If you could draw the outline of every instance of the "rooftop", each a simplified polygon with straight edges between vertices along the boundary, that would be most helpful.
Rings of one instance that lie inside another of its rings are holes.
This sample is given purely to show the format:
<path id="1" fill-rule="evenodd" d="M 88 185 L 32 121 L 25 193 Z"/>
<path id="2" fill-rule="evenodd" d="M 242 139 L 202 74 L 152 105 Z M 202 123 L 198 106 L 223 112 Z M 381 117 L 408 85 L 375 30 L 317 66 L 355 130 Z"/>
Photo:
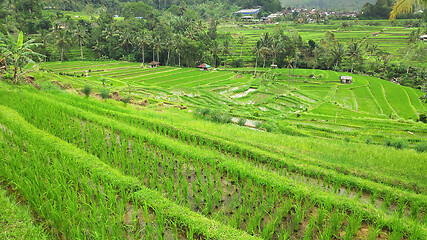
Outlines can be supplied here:
<path id="1" fill-rule="evenodd" d="M 240 13 L 244 15 L 258 14 L 257 13 L 261 10 L 259 9 L 244 9 L 240 10 L 234 13 L 236 15 Z"/>

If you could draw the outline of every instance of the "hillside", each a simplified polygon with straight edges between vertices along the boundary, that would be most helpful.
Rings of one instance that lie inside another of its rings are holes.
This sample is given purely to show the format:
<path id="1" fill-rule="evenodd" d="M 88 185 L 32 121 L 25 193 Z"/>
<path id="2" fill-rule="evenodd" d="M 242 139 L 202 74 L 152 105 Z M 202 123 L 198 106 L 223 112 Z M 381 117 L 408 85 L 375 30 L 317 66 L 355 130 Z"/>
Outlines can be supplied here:
<path id="1" fill-rule="evenodd" d="M 404 139 L 414 147 L 425 138 L 423 124 L 415 123 L 419 114 L 426 112 L 426 106 L 418 98 L 424 94 L 419 90 L 401 86 L 373 77 L 368 77 L 352 74 L 321 70 L 296 69 L 295 80 L 289 74 L 288 69 L 258 69 L 259 78 L 253 78 L 249 73 L 253 73 L 254 69 L 246 68 L 226 69 L 208 72 L 190 68 L 163 67 L 141 69 L 140 64 L 112 61 L 105 62 L 88 62 L 44 63 L 42 67 L 48 69 L 55 74 L 35 74 L 36 78 L 42 81 L 60 81 L 63 86 L 69 84 L 78 90 L 89 84 L 98 96 L 104 89 L 101 79 L 108 80 L 107 88 L 110 93 L 117 92 L 116 98 L 125 97 L 131 93 L 135 104 L 147 99 L 152 105 L 185 106 L 194 110 L 201 109 L 210 109 L 211 114 L 226 114 L 236 123 L 244 120 L 243 124 L 248 126 L 290 135 L 336 139 L 365 143 L 368 138 L 371 143 L 382 144 L 389 138 Z M 344 85 L 339 82 L 339 75 L 349 75 L 353 77 L 353 84 Z M 90 77 L 81 77 L 87 70 Z M 400 119 L 401 123 L 397 124 L 393 119 Z M 370 127 L 366 129 L 366 124 L 372 121 Z"/>
<path id="2" fill-rule="evenodd" d="M 363 6 L 365 4 L 369 2 L 370 3 L 374 3 L 377 1 L 375 0 L 364 0 L 360 1 L 342 0 L 280 0 L 283 6 L 287 7 L 310 8 L 318 8 L 332 10 L 354 10 L 352 11 L 360 10 Z"/>
<path id="3" fill-rule="evenodd" d="M 238 69 L 207 72 L 189 68 L 162 67 L 141 69 L 139 64 L 114 61 L 45 63 L 44 70 L 33 73 L 41 90 L 28 86 L 16 87 L 0 82 L 0 179 L 10 194 L 20 195 L 31 209 L 37 209 L 37 219 L 45 225 L 50 238 L 85 238 L 91 236 L 96 239 L 130 238 L 201 239 L 283 239 L 292 235 L 296 239 L 308 239 L 321 235 L 325 237 L 344 236 L 348 239 L 361 239 L 369 231 L 371 237 L 425 239 L 426 178 L 427 154 L 411 149 L 424 140 L 427 133 L 423 123 L 406 120 L 425 108 L 416 97 L 419 92 L 378 79 L 355 75 L 353 85 L 342 85 L 336 81 L 341 73 L 313 70 L 296 70 L 295 82 L 289 87 L 287 70 L 257 69 L 263 73 L 255 79 L 245 72 L 255 69 Z M 407 139 L 406 145 L 401 150 L 383 145 L 384 139 Z M 101 90 L 110 90 L 112 99 L 101 99 Z M 81 96 L 82 90 L 90 86 L 94 92 L 87 97 Z M 123 100 L 130 93 L 132 105 L 126 104 Z M 389 119 L 389 111 L 401 120 Z"/>

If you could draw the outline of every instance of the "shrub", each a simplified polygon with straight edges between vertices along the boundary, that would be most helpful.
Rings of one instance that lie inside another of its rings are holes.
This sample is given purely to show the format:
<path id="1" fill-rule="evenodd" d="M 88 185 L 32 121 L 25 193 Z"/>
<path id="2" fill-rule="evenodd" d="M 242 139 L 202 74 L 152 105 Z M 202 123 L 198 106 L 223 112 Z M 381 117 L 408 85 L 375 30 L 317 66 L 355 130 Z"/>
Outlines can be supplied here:
<path id="1" fill-rule="evenodd" d="M 231 121 L 231 117 L 228 113 L 224 113 L 219 110 L 214 110 L 212 111 L 208 108 L 203 108 L 201 109 L 196 109 L 194 113 L 195 116 L 198 116 L 206 120 L 207 120 L 220 123 L 230 123 Z"/>
<path id="2" fill-rule="evenodd" d="M 243 126 L 245 125 L 246 121 L 246 119 L 242 118 L 240 118 L 238 122 L 238 125 Z"/>
<path id="3" fill-rule="evenodd" d="M 324 75 L 320 74 L 316 77 L 319 79 L 323 78 L 323 76 Z"/>
<path id="4" fill-rule="evenodd" d="M 315 74 L 313 73 L 312 72 L 309 76 L 309 78 L 315 78 Z"/>
<path id="5" fill-rule="evenodd" d="M 256 122 L 255 123 L 255 128 L 260 128 L 262 125 L 263 124 L 259 121 L 258 121 Z"/>
<path id="6" fill-rule="evenodd" d="M 218 110 L 216 110 L 212 112 L 211 115 L 211 119 L 215 122 L 222 122 L 222 116 L 220 111 Z"/>
<path id="7" fill-rule="evenodd" d="M 231 66 L 235 68 L 240 68 L 244 66 L 243 61 L 240 57 L 239 59 L 235 60 L 232 61 Z"/>
<path id="8" fill-rule="evenodd" d="M 103 99 L 107 99 L 109 96 L 109 89 L 103 89 L 100 94 L 102 98 Z"/>
<path id="9" fill-rule="evenodd" d="M 415 150 L 419 152 L 427 152 L 427 142 L 423 141 L 424 142 L 420 142 L 415 146 Z"/>
<path id="10" fill-rule="evenodd" d="M 373 139 L 372 138 L 368 136 L 365 141 L 367 143 L 365 144 L 369 144 L 372 143 Z"/>
<path id="11" fill-rule="evenodd" d="M 200 110 L 201 115 L 205 116 L 209 115 L 210 111 L 210 109 L 208 108 L 204 108 Z"/>
<path id="12" fill-rule="evenodd" d="M 85 87 L 84 85 L 83 92 L 84 93 L 86 97 L 88 97 L 92 91 L 92 88 L 88 85 L 86 85 Z"/>
<path id="13" fill-rule="evenodd" d="M 425 113 L 423 113 L 419 115 L 419 117 L 418 121 L 425 123 L 427 123 L 427 114 Z"/>
<path id="14" fill-rule="evenodd" d="M 231 123 L 231 121 L 232 117 L 227 113 L 226 113 L 222 115 L 221 119 L 221 123 Z"/>
<path id="15" fill-rule="evenodd" d="M 262 128 L 266 131 L 268 132 L 272 132 L 274 130 L 273 126 L 267 123 L 263 123 L 261 127 Z"/>
<path id="16" fill-rule="evenodd" d="M 7 82 L 11 82 L 9 83 L 13 82 L 14 78 L 14 73 L 11 71 L 5 71 L 3 75 L 0 76 L 0 80 Z"/>
<path id="17" fill-rule="evenodd" d="M 50 83 L 51 82 L 44 82 L 46 83 L 41 83 L 40 86 L 41 88 L 40 89 L 41 91 L 52 92 L 60 92 L 61 90 L 61 89 L 58 85 Z"/>
<path id="18" fill-rule="evenodd" d="M 128 96 L 122 97 L 121 101 L 126 104 L 129 103 L 130 103 L 131 99 L 131 97 L 129 94 Z"/>
<path id="19" fill-rule="evenodd" d="M 404 149 L 408 147 L 408 142 L 406 140 L 402 139 L 391 139 L 389 138 L 384 140 L 384 145 L 386 146 L 393 147 L 397 149 Z"/>

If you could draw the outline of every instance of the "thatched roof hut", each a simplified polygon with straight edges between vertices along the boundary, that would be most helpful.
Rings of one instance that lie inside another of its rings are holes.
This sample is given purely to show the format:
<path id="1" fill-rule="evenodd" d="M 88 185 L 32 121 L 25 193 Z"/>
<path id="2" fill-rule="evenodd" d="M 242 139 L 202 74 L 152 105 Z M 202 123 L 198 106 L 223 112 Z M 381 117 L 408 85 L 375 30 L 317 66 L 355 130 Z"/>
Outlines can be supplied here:
<path id="1" fill-rule="evenodd" d="M 151 68 L 155 68 L 159 66 L 160 66 L 160 62 L 156 61 L 153 61 L 149 63 L 149 64 Z"/>

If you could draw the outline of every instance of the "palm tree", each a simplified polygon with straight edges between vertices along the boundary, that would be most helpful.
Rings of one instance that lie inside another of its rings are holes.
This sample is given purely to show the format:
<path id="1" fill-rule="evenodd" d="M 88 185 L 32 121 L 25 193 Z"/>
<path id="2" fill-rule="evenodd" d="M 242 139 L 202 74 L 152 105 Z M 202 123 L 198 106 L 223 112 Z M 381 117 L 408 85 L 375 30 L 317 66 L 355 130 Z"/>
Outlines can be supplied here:
<path id="1" fill-rule="evenodd" d="M 125 29 L 120 35 L 119 40 L 119 45 L 116 47 L 117 49 L 120 48 L 124 49 L 125 53 L 128 54 L 129 54 L 129 49 L 131 49 L 134 43 L 134 41 L 133 43 L 134 37 L 132 33 L 131 33 L 129 29 Z"/>
<path id="2" fill-rule="evenodd" d="M 18 82 L 18 76 L 19 74 L 23 75 L 22 71 L 22 67 L 23 67 L 25 63 L 34 63 L 33 57 L 41 58 L 45 56 L 30 50 L 43 44 L 39 43 L 34 43 L 35 39 L 31 39 L 25 42 L 23 40 L 23 34 L 22 30 L 19 34 L 18 39 L 15 41 L 12 36 L 8 33 L 7 37 L 0 33 L 0 51 L 4 56 L 0 61 L 1 62 L 5 60 L 5 59 L 9 59 L 13 64 L 14 68 L 14 83 L 17 84 Z M 7 64 L 7 61 L 4 62 Z"/>
<path id="3" fill-rule="evenodd" d="M 263 66 L 264 69 L 265 65 L 265 64 L 267 56 L 268 55 L 273 51 L 271 51 L 271 47 L 273 44 L 273 39 L 269 37 L 269 36 L 268 32 L 261 37 L 259 41 L 261 42 L 261 46 L 262 46 L 260 50 L 261 56 L 262 56 L 264 61 Z"/>
<path id="4" fill-rule="evenodd" d="M 68 30 L 58 30 L 56 34 L 56 42 L 54 43 L 58 48 L 60 56 L 60 61 L 62 62 L 64 59 L 64 50 L 68 48 L 72 45 L 71 40 L 69 35 L 70 35 Z"/>
<path id="5" fill-rule="evenodd" d="M 242 58 L 242 54 L 243 46 L 244 45 L 246 41 L 246 37 L 243 35 L 241 35 L 238 40 L 238 43 L 241 44 L 241 49 L 240 58 Z"/>
<path id="6" fill-rule="evenodd" d="M 80 48 L 81 53 L 81 57 L 82 61 L 84 59 L 83 55 L 83 51 L 82 47 L 86 42 L 86 38 L 87 34 L 85 29 L 82 27 L 80 26 L 76 28 L 74 32 L 74 36 L 77 38 Z"/>
<path id="7" fill-rule="evenodd" d="M 413 7 L 414 5 L 423 6 L 425 7 L 427 4 L 427 0 L 398 0 L 395 4 L 391 12 L 390 13 L 390 19 L 391 21 L 396 19 L 397 15 L 403 13 L 407 13 L 412 12 Z"/>
<path id="8" fill-rule="evenodd" d="M 258 57 L 259 57 L 262 46 L 261 42 L 259 41 L 258 40 L 255 46 L 252 50 L 255 54 L 256 56 L 256 62 L 254 76 L 256 76 L 257 67 Z"/>
<path id="9" fill-rule="evenodd" d="M 183 47 L 183 36 L 179 33 L 175 35 L 174 38 L 175 50 L 178 55 L 178 65 L 180 68 L 181 64 L 181 51 Z"/>
<path id="10" fill-rule="evenodd" d="M 145 62 L 145 46 L 148 42 L 148 40 L 149 40 L 147 35 L 148 33 L 144 28 L 142 31 L 137 33 L 135 41 L 140 48 L 141 46 L 142 60 L 143 65 Z"/>
<path id="11" fill-rule="evenodd" d="M 287 64 L 289 71 L 288 86 L 290 87 L 291 72 L 292 64 L 292 63 L 294 59 L 292 56 L 288 55 L 289 56 L 286 56 L 285 60 L 287 63 Z"/>
<path id="12" fill-rule="evenodd" d="M 341 43 L 336 43 L 338 44 L 334 45 L 331 51 L 332 58 L 336 68 L 340 68 L 343 57 L 346 55 L 346 51 L 345 46 Z"/>
<path id="13" fill-rule="evenodd" d="M 103 51 L 104 45 L 98 40 L 96 40 L 96 44 L 92 47 L 92 50 L 97 52 L 98 54 L 98 58 L 101 58 L 102 54 L 102 49 Z"/>
<path id="14" fill-rule="evenodd" d="M 232 37 L 227 37 L 224 42 L 223 45 L 222 51 L 224 55 L 224 67 L 225 67 L 227 59 L 227 56 L 230 55 L 231 55 L 231 48 L 230 46 L 231 40 L 230 38 Z"/>
<path id="15" fill-rule="evenodd" d="M 274 65 L 277 55 L 277 54 L 281 48 L 282 47 L 282 43 L 277 39 L 278 40 L 273 39 L 272 43 L 271 41 L 270 49 L 273 56 L 272 66 L 273 65 Z"/>
<path id="16" fill-rule="evenodd" d="M 362 51 L 360 42 L 352 42 L 348 47 L 347 55 L 349 56 L 351 63 L 351 73 L 353 73 L 354 63 L 356 61 L 360 61 L 360 60 L 362 56 Z"/>
<path id="17" fill-rule="evenodd" d="M 374 52 L 378 50 L 378 45 L 373 43 L 369 44 L 371 43 L 367 43 L 366 46 L 366 52 L 367 50 L 370 54 L 370 56 L 372 56 Z"/>

